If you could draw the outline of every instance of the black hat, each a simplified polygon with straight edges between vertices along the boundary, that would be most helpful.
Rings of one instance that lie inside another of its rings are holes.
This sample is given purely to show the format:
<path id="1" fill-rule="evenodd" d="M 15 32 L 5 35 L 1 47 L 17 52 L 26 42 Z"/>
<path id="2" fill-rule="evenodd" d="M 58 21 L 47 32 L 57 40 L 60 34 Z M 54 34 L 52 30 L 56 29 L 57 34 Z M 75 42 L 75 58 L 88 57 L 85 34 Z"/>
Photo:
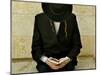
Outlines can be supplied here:
<path id="1" fill-rule="evenodd" d="M 63 4 L 49 3 L 42 3 L 42 8 L 44 12 L 48 17 L 50 19 L 54 21 L 61 21 L 65 20 L 65 18 L 69 16 L 72 12 L 72 5 L 70 4 Z"/>

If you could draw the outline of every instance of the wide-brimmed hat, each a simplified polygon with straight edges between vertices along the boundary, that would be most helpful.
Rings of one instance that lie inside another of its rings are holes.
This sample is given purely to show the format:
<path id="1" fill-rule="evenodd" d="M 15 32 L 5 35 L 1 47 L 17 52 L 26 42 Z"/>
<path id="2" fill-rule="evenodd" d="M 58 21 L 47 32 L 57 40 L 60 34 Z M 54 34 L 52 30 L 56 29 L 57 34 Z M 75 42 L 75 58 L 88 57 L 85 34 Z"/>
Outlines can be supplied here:
<path id="1" fill-rule="evenodd" d="M 44 12 L 48 17 L 50 19 L 54 21 L 62 21 L 66 19 L 66 17 L 68 17 L 72 12 L 72 5 L 70 4 L 63 4 L 49 3 L 42 3 L 42 8 Z"/>

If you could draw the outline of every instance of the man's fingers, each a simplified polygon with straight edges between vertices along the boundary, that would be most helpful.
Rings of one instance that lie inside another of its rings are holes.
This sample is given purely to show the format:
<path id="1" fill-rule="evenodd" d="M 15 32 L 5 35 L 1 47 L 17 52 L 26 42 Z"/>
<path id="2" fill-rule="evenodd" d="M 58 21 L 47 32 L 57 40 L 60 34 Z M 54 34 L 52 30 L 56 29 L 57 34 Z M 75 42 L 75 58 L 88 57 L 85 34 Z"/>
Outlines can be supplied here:
<path id="1" fill-rule="evenodd" d="M 47 62 L 49 63 L 47 63 L 51 69 L 56 70 L 60 69 L 59 68 L 59 66 L 57 66 L 49 61 Z"/>
<path id="2" fill-rule="evenodd" d="M 64 62 L 66 60 L 60 60 L 59 63 L 60 64 Z"/>
<path id="3" fill-rule="evenodd" d="M 59 68 L 62 68 L 69 63 L 69 60 L 64 60 L 66 61 L 61 62 L 59 66 Z"/>
<path id="4" fill-rule="evenodd" d="M 59 63 L 58 61 L 52 60 L 52 58 L 49 58 L 48 61 L 56 65 L 60 64 Z"/>
<path id="5" fill-rule="evenodd" d="M 69 63 L 69 61 L 67 59 L 63 58 L 59 59 L 59 63 L 58 60 L 58 58 L 56 62 L 56 58 L 54 58 L 50 57 L 49 59 L 48 57 L 48 65 L 49 65 L 51 69 L 56 70 L 57 70 L 64 67 L 65 65 Z"/>
<path id="6" fill-rule="evenodd" d="M 58 62 L 51 60 L 48 61 L 50 62 L 57 65 L 58 64 L 60 64 Z"/>
<path id="7" fill-rule="evenodd" d="M 67 60 L 65 58 L 61 58 L 59 62 L 60 65 L 62 63 Z"/>
<path id="8" fill-rule="evenodd" d="M 59 60 L 55 58 L 51 57 L 50 58 L 50 59 L 55 61 L 58 62 L 59 62 Z"/>
<path id="9" fill-rule="evenodd" d="M 53 66 L 52 69 L 57 70 L 61 67 L 55 66 Z"/>

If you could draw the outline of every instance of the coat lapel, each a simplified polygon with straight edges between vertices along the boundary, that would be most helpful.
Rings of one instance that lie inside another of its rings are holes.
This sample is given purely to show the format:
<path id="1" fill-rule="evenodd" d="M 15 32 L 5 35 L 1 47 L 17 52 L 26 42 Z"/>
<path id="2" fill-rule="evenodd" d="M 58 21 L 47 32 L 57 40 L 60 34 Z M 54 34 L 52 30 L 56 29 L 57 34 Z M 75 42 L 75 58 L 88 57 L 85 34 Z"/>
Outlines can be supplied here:
<path id="1" fill-rule="evenodd" d="M 56 33 L 54 25 L 54 22 L 50 20 L 49 21 L 49 29 L 52 36 L 57 42 L 58 43 L 59 42 L 58 38 L 62 39 L 62 38 L 66 37 L 67 38 L 65 35 L 65 22 L 61 22 L 60 25 L 60 27 L 57 34 Z M 64 26 L 64 30 L 63 27 L 62 26 Z M 67 28 L 67 25 L 66 26 Z M 67 31 L 66 32 L 67 34 Z"/>
<path id="2" fill-rule="evenodd" d="M 48 24 L 46 25 L 48 28 L 49 33 L 47 33 L 51 35 L 49 36 L 52 37 L 54 41 L 54 42 L 59 43 L 57 36 L 59 33 L 60 35 L 60 30 L 62 29 L 59 28 L 58 34 L 56 34 L 53 21 L 52 22 L 49 18 L 48 20 Z M 70 31 L 70 25 L 69 27 L 70 23 L 69 24 L 68 19 L 66 19 L 66 32 L 67 36 L 66 39 L 67 41 L 71 32 Z M 61 25 L 65 24 L 63 23 L 65 22 L 61 22 L 60 25 L 61 28 Z M 62 38 L 63 38 L 63 36 L 59 37 Z"/>
<path id="3" fill-rule="evenodd" d="M 52 22 L 49 18 L 48 21 L 46 22 L 48 22 L 46 26 L 46 27 L 48 30 L 47 29 L 48 34 L 46 35 L 49 35 L 50 39 L 52 38 L 52 41 L 56 42 L 54 43 L 58 43 L 58 42 L 56 34 L 56 31 L 55 30 L 53 20 Z"/>

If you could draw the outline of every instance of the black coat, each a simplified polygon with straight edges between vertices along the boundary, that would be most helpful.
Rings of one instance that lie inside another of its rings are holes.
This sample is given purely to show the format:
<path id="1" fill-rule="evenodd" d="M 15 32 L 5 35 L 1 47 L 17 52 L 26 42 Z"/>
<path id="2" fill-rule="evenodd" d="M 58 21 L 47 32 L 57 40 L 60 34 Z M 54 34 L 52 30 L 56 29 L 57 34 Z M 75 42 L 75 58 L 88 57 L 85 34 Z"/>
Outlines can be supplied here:
<path id="1" fill-rule="evenodd" d="M 60 35 L 59 39 L 58 39 L 56 34 L 52 29 L 51 23 L 49 18 L 43 13 L 40 14 L 36 15 L 35 18 L 34 32 L 32 33 L 34 33 L 32 43 L 32 56 L 34 60 L 38 63 L 40 63 L 41 62 L 40 57 L 43 55 L 45 55 L 49 57 L 51 56 L 56 58 L 60 58 L 66 56 L 67 56 L 73 60 L 71 61 L 75 64 L 77 63 L 76 58 L 77 56 L 80 52 L 80 48 L 82 47 L 80 37 L 80 35 L 76 19 L 76 16 L 73 14 L 72 14 L 65 19 L 67 20 L 65 20 L 67 24 L 67 37 L 66 37 L 62 34 L 61 34 L 59 30 L 58 35 Z M 63 22 L 60 24 L 64 24 Z"/>

